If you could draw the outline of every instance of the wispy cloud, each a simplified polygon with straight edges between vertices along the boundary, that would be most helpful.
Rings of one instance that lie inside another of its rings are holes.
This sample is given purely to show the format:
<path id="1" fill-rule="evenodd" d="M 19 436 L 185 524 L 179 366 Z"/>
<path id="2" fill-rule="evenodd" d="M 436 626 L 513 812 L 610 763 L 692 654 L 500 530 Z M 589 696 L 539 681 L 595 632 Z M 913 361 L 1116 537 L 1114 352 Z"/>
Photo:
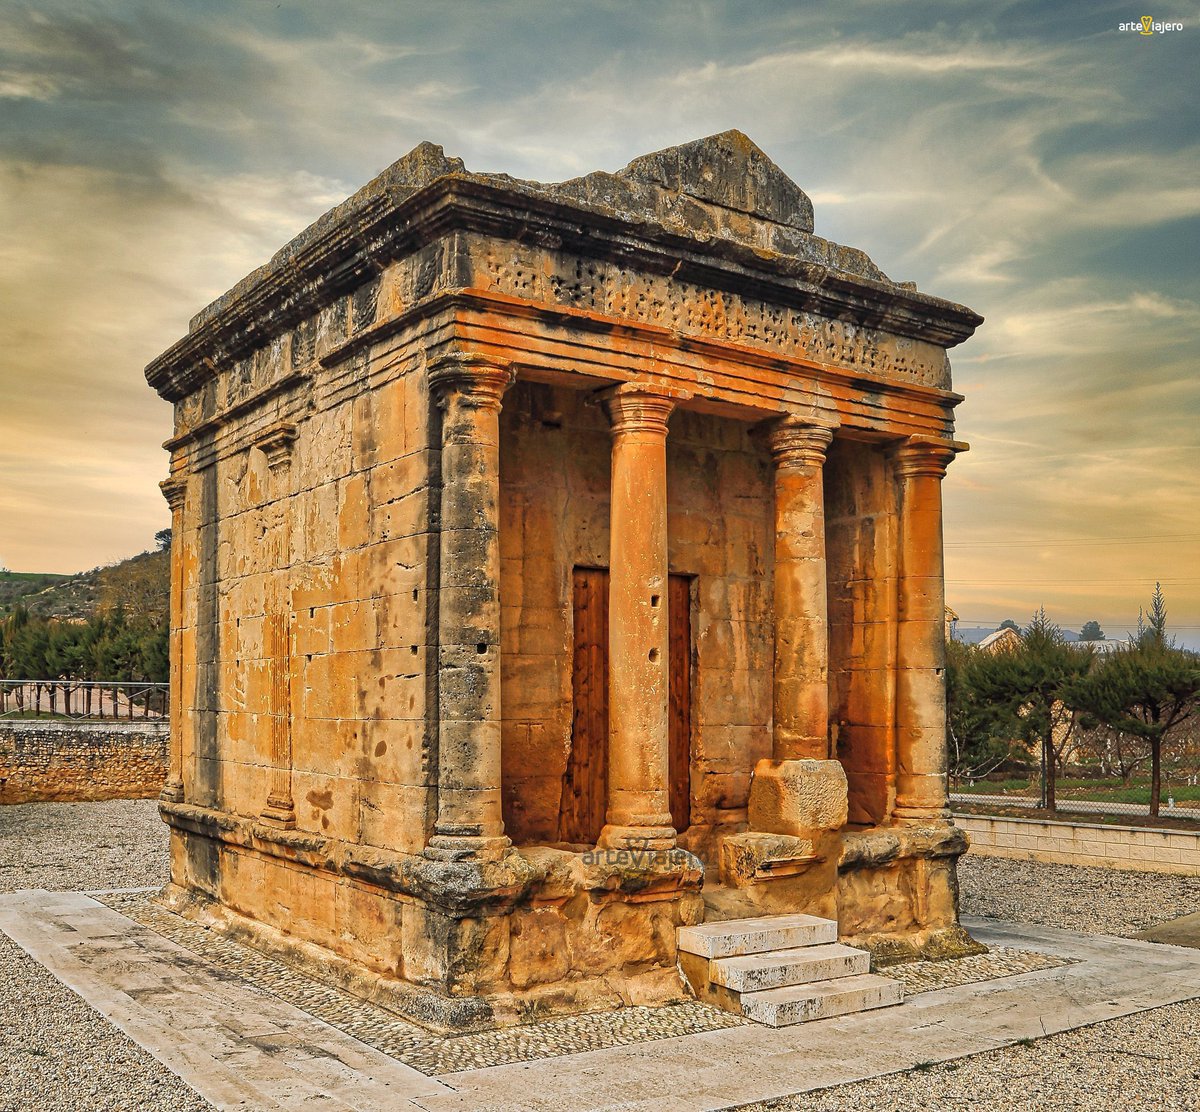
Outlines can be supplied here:
<path id="1" fill-rule="evenodd" d="M 43 0 L 0 11 L 0 427 L 0 560 L 17 567 L 69 570 L 143 548 L 166 517 L 157 492 L 170 413 L 143 385 L 141 366 L 185 331 L 187 319 L 318 215 L 423 138 L 440 142 L 472 166 L 551 181 L 622 164 L 642 152 L 734 126 L 749 132 L 816 201 L 818 232 L 867 250 L 888 274 L 977 307 L 988 319 L 978 336 L 952 354 L 964 393 L 959 430 L 976 448 L 955 464 L 946 485 L 948 536 L 958 541 L 999 536 L 1097 537 L 1185 532 L 1200 510 L 1200 400 L 1195 375 L 1200 317 L 1200 189 L 1194 172 L 1200 153 L 1191 42 L 1135 42 L 1112 29 L 1118 16 L 1072 0 L 1050 4 L 875 3 L 747 5 L 717 0 L 561 5 L 542 0 L 337 6 L 302 3 L 232 7 L 221 20 L 184 0 L 116 0 L 91 6 Z M 1146 576 L 1186 579 L 1197 549 L 1174 543 L 1154 547 L 949 550 L 953 589 L 970 608 L 1064 603 L 1063 620 L 1136 613 Z M 1174 616 L 1200 625 L 1200 586 L 1170 588 Z M 1002 584 L 1020 577 L 1063 580 L 1061 587 Z M 1111 578 L 1113 588 L 1070 585 Z"/>

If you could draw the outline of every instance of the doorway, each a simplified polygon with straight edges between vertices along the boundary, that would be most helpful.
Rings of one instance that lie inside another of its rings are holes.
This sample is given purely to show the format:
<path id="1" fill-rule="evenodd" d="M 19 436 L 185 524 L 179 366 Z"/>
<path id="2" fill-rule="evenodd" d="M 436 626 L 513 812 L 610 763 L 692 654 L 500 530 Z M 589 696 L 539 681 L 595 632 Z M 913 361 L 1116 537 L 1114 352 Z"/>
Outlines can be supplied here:
<path id="1" fill-rule="evenodd" d="M 607 806 L 608 766 L 608 618 L 609 570 L 576 566 L 573 572 L 573 696 L 572 743 L 563 785 L 559 821 L 559 839 L 570 843 L 595 844 L 604 825 Z M 668 591 L 669 761 L 669 794 L 672 823 L 681 834 L 690 824 L 691 707 L 691 616 L 692 576 L 670 575 Z"/>

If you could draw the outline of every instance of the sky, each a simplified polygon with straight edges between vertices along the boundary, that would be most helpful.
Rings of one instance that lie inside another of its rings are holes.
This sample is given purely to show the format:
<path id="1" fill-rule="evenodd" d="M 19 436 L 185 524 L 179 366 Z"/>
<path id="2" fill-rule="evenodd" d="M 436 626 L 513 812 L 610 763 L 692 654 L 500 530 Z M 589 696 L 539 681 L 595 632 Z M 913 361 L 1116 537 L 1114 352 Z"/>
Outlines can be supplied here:
<path id="1" fill-rule="evenodd" d="M 814 199 L 817 234 L 866 250 L 890 277 L 973 307 L 987 318 L 973 339 L 952 351 L 960 438 L 972 444 L 945 480 L 947 597 L 965 626 L 1027 620 L 1039 605 L 1068 630 L 1096 618 L 1111 637 L 1126 632 L 1160 580 L 1179 641 L 1200 646 L 1200 70 L 1200 4 L 1148 9 L 1184 29 L 1145 36 L 1117 30 L 1144 12 L 1122 4 L 1070 2 L 671 0 L 459 0 L 364 3 L 0 0 L 0 567 L 72 573 L 145 550 L 170 519 L 156 484 L 166 473 L 170 410 L 144 383 L 143 366 L 186 332 L 188 319 L 322 213 L 425 138 L 478 169 L 549 181 L 622 166 L 639 154 L 734 127 L 745 131 Z"/>

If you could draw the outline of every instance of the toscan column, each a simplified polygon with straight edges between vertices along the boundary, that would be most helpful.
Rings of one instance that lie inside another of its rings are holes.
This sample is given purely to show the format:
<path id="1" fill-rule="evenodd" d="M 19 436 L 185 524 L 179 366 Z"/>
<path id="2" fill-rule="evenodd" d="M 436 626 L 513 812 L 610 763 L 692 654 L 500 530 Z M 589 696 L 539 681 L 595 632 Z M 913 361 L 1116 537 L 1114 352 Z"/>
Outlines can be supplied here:
<path id="1" fill-rule="evenodd" d="M 668 657 L 668 566 L 666 482 L 666 442 L 669 418 L 678 396 L 650 386 L 624 384 L 601 395 L 611 424 L 611 506 L 610 510 L 608 812 L 599 843 L 612 848 L 669 849 L 677 842 L 669 808 Z"/>
<path id="2" fill-rule="evenodd" d="M 828 670 L 828 618 L 823 479 L 824 456 L 833 436 L 833 427 L 810 423 L 795 417 L 784 417 L 774 424 L 768 436 L 775 467 L 775 509 L 773 729 L 773 754 L 776 761 L 803 759 L 823 760 L 829 757 Z"/>
<path id="3" fill-rule="evenodd" d="M 774 561 L 773 756 L 756 764 L 747 807 L 750 831 L 808 839 L 808 846 L 845 824 L 847 812 L 847 780 L 839 762 L 829 756 L 828 617 L 824 500 L 824 464 L 834 431 L 834 425 L 791 415 L 779 419 L 769 428 L 768 441 L 775 466 L 774 501 L 775 542 Z"/>
<path id="4" fill-rule="evenodd" d="M 430 385 L 442 409 L 438 699 L 439 726 L 437 819 L 425 855 L 438 860 L 497 860 L 511 844 L 504 834 L 501 801 L 501 726 L 499 496 L 499 418 L 503 394 L 515 378 L 507 364 L 474 355 L 453 355 L 438 362 L 430 369 Z"/>
<path id="5" fill-rule="evenodd" d="M 893 817 L 900 822 L 919 823 L 944 820 L 949 814 L 946 793 L 947 746 L 946 735 L 944 612 L 944 586 L 941 483 L 949 463 L 966 445 L 930 437 L 909 437 L 893 450 L 893 468 L 898 486 L 900 512 L 899 535 L 896 682 L 897 791 Z"/>

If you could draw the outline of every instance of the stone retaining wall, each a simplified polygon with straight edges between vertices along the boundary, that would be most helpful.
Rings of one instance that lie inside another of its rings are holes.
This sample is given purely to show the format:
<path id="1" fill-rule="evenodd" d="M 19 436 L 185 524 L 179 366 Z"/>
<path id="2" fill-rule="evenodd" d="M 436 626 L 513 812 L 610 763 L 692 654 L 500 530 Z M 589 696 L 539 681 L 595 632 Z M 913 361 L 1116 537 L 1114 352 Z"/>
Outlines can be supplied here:
<path id="1" fill-rule="evenodd" d="M 1069 864 L 1088 865 L 1122 870 L 1200 875 L 1200 833 L 1163 829 L 1136 829 L 1107 825 L 971 815 L 954 815 L 955 824 L 969 833 L 973 854 Z"/>
<path id="2" fill-rule="evenodd" d="M 124 798 L 152 798 L 159 794 L 166 776 L 168 731 L 166 723 L 86 723 L 27 720 L 23 721 L 0 721 L 0 804 L 51 801 L 91 801 Z"/>

